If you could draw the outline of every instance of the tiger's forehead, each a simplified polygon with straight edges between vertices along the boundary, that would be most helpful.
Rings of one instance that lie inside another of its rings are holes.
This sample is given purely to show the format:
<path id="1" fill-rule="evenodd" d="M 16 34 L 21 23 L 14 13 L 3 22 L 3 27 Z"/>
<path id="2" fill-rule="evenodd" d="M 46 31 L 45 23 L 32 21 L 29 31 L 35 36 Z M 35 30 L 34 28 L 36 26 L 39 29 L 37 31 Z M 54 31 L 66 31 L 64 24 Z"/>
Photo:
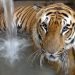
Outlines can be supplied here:
<path id="1" fill-rule="evenodd" d="M 44 12 L 41 17 L 41 22 L 44 22 L 47 18 L 47 22 L 51 21 L 50 20 L 53 16 L 56 17 L 56 14 L 51 11 L 47 12 L 49 13 Z M 60 13 L 59 11 L 59 17 L 60 15 L 62 19 L 59 18 L 59 20 L 65 21 L 68 25 L 69 24 L 71 23 L 73 19 L 71 15 L 66 16 L 62 14 L 64 14 L 64 13 Z M 46 14 L 50 13 L 49 15 Z M 57 12 L 56 10 L 55 12 Z M 53 13 L 51 13 L 51 12 L 52 12 Z M 65 14 L 66 14 L 67 13 L 65 13 Z"/>
<path id="2" fill-rule="evenodd" d="M 68 6 L 62 3 L 55 3 L 57 4 L 52 4 L 47 6 L 46 9 L 46 11 L 53 10 L 58 10 L 59 11 L 60 10 L 64 10 L 71 15 L 72 15 L 74 11 Z"/>
<path id="3" fill-rule="evenodd" d="M 53 16 L 55 19 L 56 16 L 59 17 L 60 15 L 60 18 L 58 19 L 57 17 L 56 19 L 61 20 L 62 24 L 63 23 L 65 22 L 66 23 L 62 25 L 64 25 L 68 24 L 75 23 L 75 15 L 74 17 L 75 14 L 73 10 L 68 6 L 63 4 L 64 3 L 58 3 L 50 5 L 49 5 L 43 9 L 43 12 L 41 16 L 40 15 L 41 22 L 43 22 L 47 21 L 48 24 L 51 18 L 52 19 Z M 46 19 L 47 19 L 47 20 L 46 21 Z"/>
<path id="4" fill-rule="evenodd" d="M 55 13 L 58 13 L 58 16 L 62 16 L 59 18 L 62 18 L 63 21 L 66 21 L 66 23 L 70 24 L 70 22 L 74 22 L 75 20 L 74 16 L 74 12 L 70 13 L 72 12 L 70 12 L 72 10 L 68 9 L 69 12 L 68 12 L 64 9 L 63 10 L 61 6 L 61 10 L 59 6 L 56 7 L 52 7 L 44 9 L 43 13 L 42 14 L 41 19 L 42 23 L 47 17 L 48 19 L 48 23 L 49 21 L 50 20 L 52 16 L 56 16 L 57 14 Z M 70 10 L 70 11 L 69 11 L 69 10 Z"/>

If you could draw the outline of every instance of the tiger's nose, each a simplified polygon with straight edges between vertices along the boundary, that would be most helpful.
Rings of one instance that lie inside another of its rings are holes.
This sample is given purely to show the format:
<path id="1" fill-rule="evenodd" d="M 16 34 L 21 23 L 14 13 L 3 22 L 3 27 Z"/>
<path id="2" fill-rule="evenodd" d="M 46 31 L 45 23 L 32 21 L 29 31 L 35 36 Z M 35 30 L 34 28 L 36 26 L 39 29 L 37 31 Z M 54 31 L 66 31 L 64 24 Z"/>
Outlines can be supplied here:
<path id="1" fill-rule="evenodd" d="M 51 55 L 50 53 L 49 58 L 51 58 L 55 59 L 55 57 L 52 53 Z"/>

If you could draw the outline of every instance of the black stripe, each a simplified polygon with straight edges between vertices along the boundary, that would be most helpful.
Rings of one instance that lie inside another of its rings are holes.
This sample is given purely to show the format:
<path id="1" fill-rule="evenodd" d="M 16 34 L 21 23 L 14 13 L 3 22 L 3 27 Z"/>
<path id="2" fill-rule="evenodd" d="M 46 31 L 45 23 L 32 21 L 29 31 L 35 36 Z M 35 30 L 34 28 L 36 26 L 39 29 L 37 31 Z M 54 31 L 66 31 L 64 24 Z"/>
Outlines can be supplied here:
<path id="1" fill-rule="evenodd" d="M 30 7 L 26 9 L 25 7 L 26 11 L 22 16 L 21 19 L 21 23 L 20 27 L 17 27 L 21 29 L 26 17 L 27 16 L 29 11 L 31 8 Z M 30 8 L 30 9 L 29 10 L 29 8 Z M 26 29 L 26 26 L 25 27 Z"/>
<path id="2" fill-rule="evenodd" d="M 74 39 L 72 39 L 70 43 L 73 44 L 74 43 Z"/>
<path id="3" fill-rule="evenodd" d="M 31 22 L 33 23 L 34 20 L 33 21 L 34 17 L 37 17 L 35 16 L 35 13 L 34 13 L 35 11 L 32 13 L 33 17 L 31 15 L 32 19 L 30 20 L 30 24 L 31 24 Z M 33 14 L 34 14 L 34 15 Z"/>
<path id="4" fill-rule="evenodd" d="M 23 7 L 19 7 L 14 11 L 16 12 L 22 8 Z"/>
<path id="5" fill-rule="evenodd" d="M 17 12 L 16 16 L 20 15 L 21 13 L 25 8 L 26 7 L 21 7 L 23 8 L 19 9 L 19 11 L 14 12 L 16 13 Z"/>
<path id="6" fill-rule="evenodd" d="M 32 8 L 32 12 L 29 13 L 29 15 L 28 19 L 26 23 L 28 26 L 28 23 L 29 19 L 34 11 Z"/>
<path id="7" fill-rule="evenodd" d="M 29 11 L 30 13 L 31 7 L 29 7 L 25 13 L 24 13 L 22 17 L 24 18 L 21 19 L 22 21 L 21 25 L 23 25 L 24 21 L 26 21 L 26 16 L 27 18 Z M 25 22 L 25 29 L 24 27 L 25 31 L 27 28 L 27 24 Z M 29 8 L 30 8 L 30 9 L 29 10 Z"/>
<path id="8" fill-rule="evenodd" d="M 17 25 L 19 18 L 21 16 L 21 12 L 23 11 L 24 7 L 22 9 L 21 8 L 19 9 L 20 11 L 17 11 L 14 13 L 19 12 L 16 14 L 17 19 L 16 19 L 16 25 Z M 21 10 L 20 9 L 21 9 Z"/>
<path id="9" fill-rule="evenodd" d="M 15 12 L 19 11 L 22 7 L 18 7 L 15 11 Z"/>
<path id="10" fill-rule="evenodd" d="M 45 15 L 47 16 L 53 13 L 54 12 L 49 12 Z"/>
<path id="11" fill-rule="evenodd" d="M 22 22 L 22 19 L 26 16 L 24 16 L 27 12 L 28 8 L 29 9 L 28 7 L 27 10 L 25 7 L 24 10 L 21 11 L 25 11 L 26 10 L 26 11 L 23 15 L 22 18 L 21 16 L 22 14 L 22 12 L 18 17 L 16 16 L 17 17 L 16 21 L 16 25 L 19 27 L 16 28 L 21 29 L 22 27 L 23 22 L 20 24 L 22 25 L 19 25 L 17 24 L 20 17 L 21 17 L 21 20 Z"/>
<path id="12" fill-rule="evenodd" d="M 23 14 L 21 18 L 22 21 L 24 19 L 22 18 L 26 16 L 26 15 L 25 14 L 28 13 L 29 9 L 30 8 L 31 9 L 29 6 L 28 8 L 24 8 L 26 9 L 24 14 Z M 25 16 L 24 16 L 24 15 L 25 15 Z"/>
<path id="13" fill-rule="evenodd" d="M 72 53 L 74 58 L 74 63 L 75 61 L 75 51 L 73 47 L 72 49 Z"/>
<path id="14" fill-rule="evenodd" d="M 25 17 L 28 17 L 26 21 L 26 29 L 27 27 L 27 23 L 30 17 L 29 18 L 29 14 L 31 16 L 33 14 L 28 13 L 32 11 L 32 7 L 27 13 L 27 16 Z"/>
<path id="15" fill-rule="evenodd" d="M 67 17 L 68 17 L 68 15 L 64 13 L 60 13 L 62 14 Z"/>

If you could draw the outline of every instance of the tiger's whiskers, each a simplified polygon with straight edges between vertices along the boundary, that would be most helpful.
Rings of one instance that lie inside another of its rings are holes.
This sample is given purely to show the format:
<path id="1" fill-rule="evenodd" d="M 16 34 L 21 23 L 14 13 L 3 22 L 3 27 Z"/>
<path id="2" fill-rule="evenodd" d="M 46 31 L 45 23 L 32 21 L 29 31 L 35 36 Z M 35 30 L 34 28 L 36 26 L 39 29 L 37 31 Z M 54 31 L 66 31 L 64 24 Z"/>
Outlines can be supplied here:
<path id="1" fill-rule="evenodd" d="M 39 51 L 37 50 L 31 54 L 27 59 L 27 61 L 31 60 L 31 58 Z"/>
<path id="2" fill-rule="evenodd" d="M 40 61 L 40 67 L 44 66 L 43 65 L 43 61 L 45 56 L 45 54 L 41 54 Z"/>
<path id="3" fill-rule="evenodd" d="M 40 53 L 36 53 L 33 57 L 31 62 L 33 63 L 36 58 L 39 54 Z"/>
<path id="4" fill-rule="evenodd" d="M 37 56 L 37 58 L 43 53 L 40 51 L 37 53 L 36 53 L 32 60 L 32 64 L 33 63 Z"/>
<path id="5" fill-rule="evenodd" d="M 31 60 L 32 63 L 34 62 L 34 60 L 40 56 L 40 66 L 42 67 L 42 62 L 44 58 L 43 58 L 44 53 L 42 52 L 42 50 L 38 50 L 33 53 L 28 57 L 28 61 Z M 32 60 L 31 60 L 32 59 Z"/>

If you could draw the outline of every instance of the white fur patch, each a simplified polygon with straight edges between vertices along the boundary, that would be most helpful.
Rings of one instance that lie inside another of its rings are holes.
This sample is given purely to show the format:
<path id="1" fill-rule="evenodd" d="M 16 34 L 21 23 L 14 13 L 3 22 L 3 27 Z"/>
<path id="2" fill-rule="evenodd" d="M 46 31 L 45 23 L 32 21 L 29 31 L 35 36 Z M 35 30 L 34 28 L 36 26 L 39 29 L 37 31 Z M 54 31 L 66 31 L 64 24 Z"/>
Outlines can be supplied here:
<path id="1" fill-rule="evenodd" d="M 50 53 L 46 52 L 45 54 L 46 58 L 50 61 L 58 61 L 58 57 L 54 54 L 53 55 L 55 58 L 56 59 L 50 58 Z"/>
<path id="2" fill-rule="evenodd" d="M 74 43 L 70 44 L 70 43 L 66 45 L 65 44 L 65 49 L 69 49 L 73 47 L 75 50 L 75 40 L 74 38 Z"/>
<path id="3" fill-rule="evenodd" d="M 45 22 L 48 24 L 50 20 L 50 17 L 48 16 L 45 15 L 47 14 L 43 14 L 41 17 L 41 24 L 43 21 L 44 23 L 47 17 L 49 19 Z"/>
<path id="4" fill-rule="evenodd" d="M 39 8 L 37 6 L 33 6 L 33 9 L 37 10 Z"/>

